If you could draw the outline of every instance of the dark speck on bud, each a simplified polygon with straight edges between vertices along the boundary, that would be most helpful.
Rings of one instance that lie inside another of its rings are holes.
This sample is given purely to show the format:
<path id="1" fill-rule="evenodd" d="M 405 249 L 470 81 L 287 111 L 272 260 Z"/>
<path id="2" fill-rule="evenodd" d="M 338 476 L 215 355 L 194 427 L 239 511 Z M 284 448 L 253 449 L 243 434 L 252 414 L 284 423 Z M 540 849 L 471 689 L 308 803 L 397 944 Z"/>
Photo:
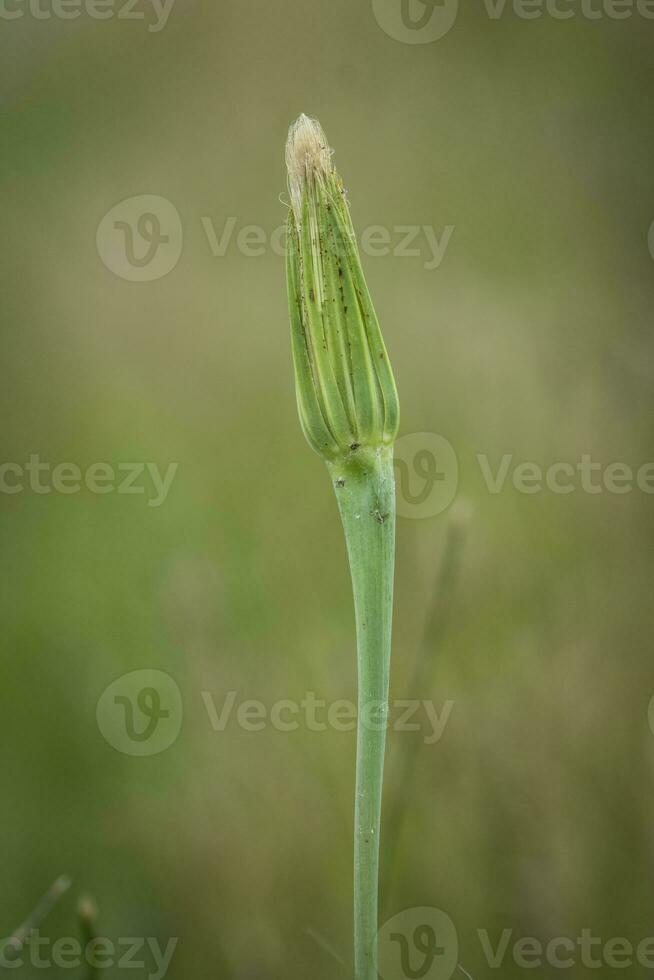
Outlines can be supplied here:
<path id="1" fill-rule="evenodd" d="M 393 444 L 399 426 L 399 404 L 392 371 L 361 266 L 352 222 L 342 182 L 332 164 L 332 153 L 319 123 L 302 114 L 289 130 L 286 155 L 291 206 L 288 218 L 287 282 L 298 409 L 303 431 L 312 448 L 329 462 L 348 455 L 361 446 L 374 450 Z"/>

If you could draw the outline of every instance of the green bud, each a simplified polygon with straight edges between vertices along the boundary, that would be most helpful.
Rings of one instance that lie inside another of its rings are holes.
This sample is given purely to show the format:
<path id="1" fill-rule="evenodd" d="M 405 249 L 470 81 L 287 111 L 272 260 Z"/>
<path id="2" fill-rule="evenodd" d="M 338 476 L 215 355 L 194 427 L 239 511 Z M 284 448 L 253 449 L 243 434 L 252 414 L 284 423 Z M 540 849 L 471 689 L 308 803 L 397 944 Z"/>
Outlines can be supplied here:
<path id="1" fill-rule="evenodd" d="M 399 426 L 399 405 L 393 374 L 361 266 L 356 240 L 342 181 L 331 163 L 331 152 L 319 123 L 302 114 L 289 130 L 286 153 L 291 205 L 288 218 L 287 275 L 290 322 L 298 408 L 302 428 L 311 447 L 328 462 L 351 455 L 360 448 L 376 449 L 393 444 Z"/>

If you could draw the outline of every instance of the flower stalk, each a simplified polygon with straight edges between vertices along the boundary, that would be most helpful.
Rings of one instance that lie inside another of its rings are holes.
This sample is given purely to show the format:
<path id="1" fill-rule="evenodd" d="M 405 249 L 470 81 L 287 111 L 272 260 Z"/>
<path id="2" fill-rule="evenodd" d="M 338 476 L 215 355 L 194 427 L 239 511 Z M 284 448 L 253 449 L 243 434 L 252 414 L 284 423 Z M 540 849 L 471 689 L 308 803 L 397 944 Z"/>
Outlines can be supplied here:
<path id="1" fill-rule="evenodd" d="M 378 880 L 381 807 L 390 664 L 395 535 L 395 499 L 392 448 L 399 424 L 399 404 L 387 353 L 362 271 L 354 231 L 342 182 L 331 162 L 331 152 L 319 123 L 302 115 L 290 128 L 286 151 L 291 207 L 288 219 L 287 283 L 298 411 L 302 428 L 311 447 L 324 459 L 332 479 L 345 536 L 353 590 L 357 639 L 358 705 L 354 846 L 354 955 L 356 980 L 376 980 L 376 938 L 378 926 Z"/>

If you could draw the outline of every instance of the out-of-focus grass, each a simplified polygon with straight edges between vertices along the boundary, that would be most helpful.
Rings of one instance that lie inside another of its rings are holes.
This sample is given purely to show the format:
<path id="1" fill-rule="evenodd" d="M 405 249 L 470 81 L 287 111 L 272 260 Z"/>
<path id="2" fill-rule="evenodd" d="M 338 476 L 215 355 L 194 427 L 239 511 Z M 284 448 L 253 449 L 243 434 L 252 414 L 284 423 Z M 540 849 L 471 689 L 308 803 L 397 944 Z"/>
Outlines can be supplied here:
<path id="1" fill-rule="evenodd" d="M 487 494 L 475 454 L 537 461 L 622 460 L 636 468 L 652 454 L 652 265 L 646 234 L 654 213 L 647 81 L 652 49 L 640 22 L 489 22 L 481 12 L 463 11 L 450 36 L 426 47 L 397 44 L 378 29 L 369 7 L 243 4 L 229 8 L 179 1 L 164 32 L 149 35 L 140 22 L 5 22 L 2 33 L 4 228 L 2 369 L 3 461 L 93 462 L 143 460 L 180 463 L 170 496 L 158 510 L 137 496 L 1 494 L 3 794 L 1 928 L 7 936 L 55 875 L 64 870 L 99 901 L 101 931 L 114 936 L 180 936 L 169 976 L 345 977 L 347 973 L 309 934 L 314 929 L 347 960 L 350 942 L 353 736 L 340 732 L 211 730 L 200 692 L 264 700 L 353 697 L 355 685 L 352 619 L 344 551 L 335 545 L 336 509 L 320 463 L 305 447 L 295 418 L 281 257 L 210 254 L 200 218 L 210 216 L 219 234 L 227 217 L 271 231 L 284 220 L 282 151 L 287 123 L 302 110 L 318 115 L 339 150 L 357 224 L 456 226 L 441 268 L 427 272 L 420 258 L 363 257 L 401 391 L 404 432 L 438 431 L 455 446 L 472 517 L 450 631 L 436 657 L 434 688 L 422 696 L 456 703 L 442 741 L 420 750 L 393 891 L 396 906 L 435 905 L 458 924 L 461 962 L 477 977 L 486 971 L 475 930 L 541 936 L 594 934 L 639 940 L 653 931 L 648 891 L 652 815 L 647 793 L 653 752 L 646 711 L 651 691 L 651 498 L 637 491 L 624 496 Z M 120 755 L 102 739 L 95 723 L 96 700 L 114 677 L 146 665 L 170 672 L 182 691 L 186 718 L 178 742 L 162 755 L 141 759 Z M 181 212 L 185 239 L 181 261 L 168 277 L 152 283 L 124 283 L 102 265 L 95 249 L 96 224 L 116 201 L 141 193 L 162 194 Z M 447 516 L 399 525 L 393 695 L 402 698 L 420 641 Z M 53 935 L 74 930 L 73 898 L 51 920 Z M 504 978 L 522 974 L 507 960 Z"/>

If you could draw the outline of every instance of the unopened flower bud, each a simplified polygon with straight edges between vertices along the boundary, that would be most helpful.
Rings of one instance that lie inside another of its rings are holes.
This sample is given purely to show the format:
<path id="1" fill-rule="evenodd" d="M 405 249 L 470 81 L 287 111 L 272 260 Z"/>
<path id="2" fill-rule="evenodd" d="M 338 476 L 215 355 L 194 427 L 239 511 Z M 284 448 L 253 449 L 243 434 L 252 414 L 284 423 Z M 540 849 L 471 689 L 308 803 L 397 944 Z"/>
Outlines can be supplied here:
<path id="1" fill-rule="evenodd" d="M 332 151 L 318 122 L 302 115 L 289 129 L 286 156 L 291 204 L 288 219 L 287 283 L 298 409 L 303 430 L 311 447 L 329 462 L 348 456 L 362 448 L 375 450 L 392 445 L 399 426 L 399 405 L 393 374 L 361 266 L 355 235 L 342 182 L 331 162 Z"/>

